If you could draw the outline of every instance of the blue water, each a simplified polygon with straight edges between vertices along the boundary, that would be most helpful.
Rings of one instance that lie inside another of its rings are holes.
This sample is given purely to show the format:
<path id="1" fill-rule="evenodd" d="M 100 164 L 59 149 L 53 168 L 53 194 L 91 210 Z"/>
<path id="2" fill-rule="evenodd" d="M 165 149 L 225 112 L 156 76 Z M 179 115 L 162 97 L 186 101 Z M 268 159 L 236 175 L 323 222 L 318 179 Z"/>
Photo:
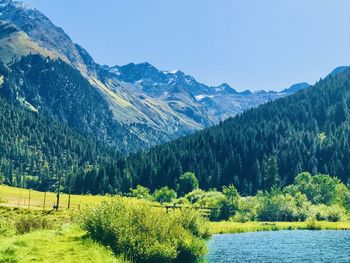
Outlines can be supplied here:
<path id="1" fill-rule="evenodd" d="M 350 231 L 310 231 L 303 230 L 299 231 L 281 231 L 259 232 L 236 234 L 230 234 L 214 235 L 209 242 L 209 253 L 206 259 L 209 263 L 242 262 L 269 262 L 273 263 L 290 262 L 296 263 L 305 262 L 332 262 L 330 263 L 345 262 L 350 263 Z"/>

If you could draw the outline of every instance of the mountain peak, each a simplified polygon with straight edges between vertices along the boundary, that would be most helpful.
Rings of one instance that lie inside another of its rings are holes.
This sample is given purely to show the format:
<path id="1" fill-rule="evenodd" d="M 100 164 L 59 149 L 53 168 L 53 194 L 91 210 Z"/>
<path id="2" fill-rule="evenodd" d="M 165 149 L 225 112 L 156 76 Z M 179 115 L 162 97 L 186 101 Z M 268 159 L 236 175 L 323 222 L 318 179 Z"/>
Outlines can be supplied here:
<path id="1" fill-rule="evenodd" d="M 298 83 L 293 85 L 288 88 L 281 91 L 281 93 L 291 94 L 307 88 L 311 85 L 305 82 L 300 82 L 302 83 Z"/>
<path id="2" fill-rule="evenodd" d="M 21 1 L 11 0 L 0 0 L 0 7 L 5 7 L 10 5 L 16 8 L 27 9 L 27 10 L 34 9 L 36 9 L 27 4 Z"/>
<path id="3" fill-rule="evenodd" d="M 333 76 L 333 77 L 338 74 L 343 72 L 349 68 L 349 66 L 340 66 L 336 68 L 327 76 Z"/>
<path id="4" fill-rule="evenodd" d="M 221 84 L 221 85 L 216 88 L 218 88 L 225 92 L 226 93 L 236 94 L 238 92 L 227 83 L 225 83 Z"/>

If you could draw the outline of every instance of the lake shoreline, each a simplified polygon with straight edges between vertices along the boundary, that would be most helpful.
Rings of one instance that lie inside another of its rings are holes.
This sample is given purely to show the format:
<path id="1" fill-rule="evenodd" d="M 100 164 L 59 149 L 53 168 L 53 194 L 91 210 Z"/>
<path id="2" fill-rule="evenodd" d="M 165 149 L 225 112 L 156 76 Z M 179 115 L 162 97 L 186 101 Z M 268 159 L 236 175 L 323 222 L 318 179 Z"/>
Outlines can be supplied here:
<path id="1" fill-rule="evenodd" d="M 336 222 L 320 221 L 311 220 L 303 222 L 247 222 L 243 223 L 235 222 L 224 221 L 220 222 L 209 222 L 209 230 L 212 235 L 219 234 L 229 234 L 249 232 L 268 231 L 291 230 L 350 230 L 350 222 Z"/>

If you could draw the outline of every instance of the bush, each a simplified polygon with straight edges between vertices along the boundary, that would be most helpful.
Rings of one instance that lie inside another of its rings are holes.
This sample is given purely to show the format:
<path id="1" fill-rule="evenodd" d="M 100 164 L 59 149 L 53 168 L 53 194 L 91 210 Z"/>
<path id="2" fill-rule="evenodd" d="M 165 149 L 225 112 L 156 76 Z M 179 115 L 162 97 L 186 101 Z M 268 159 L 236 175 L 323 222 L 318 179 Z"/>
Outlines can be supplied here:
<path id="1" fill-rule="evenodd" d="M 207 192 L 200 189 L 197 189 L 187 194 L 186 194 L 184 198 L 189 202 L 196 207 L 202 207 L 211 208 L 210 215 L 209 213 L 209 218 L 211 221 L 215 221 L 219 220 L 220 216 L 220 209 L 221 203 L 225 198 L 225 197 L 222 192 L 214 191 L 209 191 Z"/>
<path id="2" fill-rule="evenodd" d="M 206 245 L 204 239 L 208 237 L 208 229 L 205 222 L 195 211 L 188 209 L 182 211 L 178 210 L 172 210 L 167 213 L 165 209 L 152 207 L 145 204 L 137 204 L 131 200 L 127 200 L 121 197 L 117 197 L 112 201 L 102 203 L 93 209 L 89 209 L 83 212 L 80 220 L 82 228 L 86 230 L 91 237 L 105 245 L 110 246 L 116 254 L 124 254 L 131 260 L 137 262 L 171 262 L 177 260 L 180 262 L 191 260 L 204 255 L 206 252 Z"/>
<path id="3" fill-rule="evenodd" d="M 28 214 L 30 215 L 23 215 L 19 217 L 18 218 L 15 222 L 15 228 L 17 233 L 19 234 L 23 234 L 42 229 L 48 229 L 52 228 L 53 224 L 52 222 L 45 217 L 32 215 Z"/>
<path id="4" fill-rule="evenodd" d="M 289 194 L 279 193 L 273 193 L 261 194 L 261 192 L 258 196 L 259 204 L 257 211 L 257 219 L 261 221 L 304 221 L 308 218 L 309 214 L 309 208 L 310 204 L 307 200 L 306 196 L 301 194 L 295 197 Z"/>
<path id="5" fill-rule="evenodd" d="M 328 211 L 327 220 L 332 222 L 336 222 L 340 221 L 345 214 L 345 212 L 344 208 L 343 208 L 338 205 L 335 205 L 328 207 Z"/>
<path id="6" fill-rule="evenodd" d="M 326 221 L 337 222 L 341 220 L 344 216 L 346 211 L 345 210 L 345 209 L 338 205 L 327 206 L 325 205 L 313 205 L 311 209 L 310 217 L 312 217 L 319 221 Z"/>
<path id="7" fill-rule="evenodd" d="M 257 215 L 257 211 L 259 204 L 257 198 L 258 197 L 248 197 L 244 198 L 241 198 L 239 201 L 238 210 L 235 216 L 230 219 L 231 221 L 240 222 L 245 222 L 252 221 L 256 220 Z"/>
<path id="8" fill-rule="evenodd" d="M 137 185 L 136 189 L 130 189 L 130 193 L 128 194 L 130 197 L 134 197 L 140 199 L 150 200 L 151 198 L 150 191 L 151 190 L 147 188 L 140 185 Z"/>
<path id="9" fill-rule="evenodd" d="M 220 219 L 223 220 L 228 220 L 231 216 L 235 215 L 235 214 L 238 209 L 239 202 L 240 198 L 240 196 L 237 190 L 234 185 L 230 184 L 232 185 L 227 186 L 223 186 L 223 193 L 225 197 L 221 202 L 220 205 Z"/>
<path id="10" fill-rule="evenodd" d="M 153 196 L 155 200 L 156 201 L 160 203 L 167 203 L 172 202 L 175 198 L 176 200 L 177 195 L 175 191 L 171 189 L 166 186 L 166 187 L 161 188 L 155 191 L 153 195 Z"/>
<path id="11" fill-rule="evenodd" d="M 182 196 L 194 190 L 199 188 L 199 182 L 194 173 L 188 172 L 187 172 L 180 176 L 179 181 L 178 188 L 179 186 L 179 195 Z"/>
<path id="12" fill-rule="evenodd" d="M 323 221 L 327 220 L 328 214 L 328 207 L 325 205 L 313 205 L 311 209 L 310 216 L 310 217 L 314 218 L 318 221 Z"/>
<path id="13" fill-rule="evenodd" d="M 15 229 L 12 223 L 7 220 L 6 218 L 0 217 L 0 237 L 3 236 L 10 236 L 14 234 L 15 234 Z"/>
<path id="14" fill-rule="evenodd" d="M 315 218 L 309 218 L 307 221 L 307 229 L 312 230 L 321 230 L 321 226 L 317 221 Z"/>
<path id="15" fill-rule="evenodd" d="M 295 185 L 299 191 L 307 196 L 308 200 L 315 204 L 324 204 L 329 205 L 333 204 L 336 200 L 337 196 L 337 187 L 342 184 L 339 179 L 326 175 L 320 174 L 313 176 L 309 173 L 300 173 L 295 179 Z"/>

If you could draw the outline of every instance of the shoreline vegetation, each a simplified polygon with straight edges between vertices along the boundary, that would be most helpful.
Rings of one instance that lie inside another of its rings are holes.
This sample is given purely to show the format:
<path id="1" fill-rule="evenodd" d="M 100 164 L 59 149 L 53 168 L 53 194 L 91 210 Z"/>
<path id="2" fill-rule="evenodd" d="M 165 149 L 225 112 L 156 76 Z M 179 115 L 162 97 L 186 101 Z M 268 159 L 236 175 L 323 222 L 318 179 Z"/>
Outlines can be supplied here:
<path id="1" fill-rule="evenodd" d="M 269 191 L 258 192 L 256 196 L 241 197 L 234 185 L 224 186 L 221 191 L 216 189 L 202 190 L 194 173 L 186 173 L 181 176 L 176 190 L 165 187 L 153 190 L 139 185 L 122 196 L 85 196 L 71 195 L 71 209 L 67 209 L 68 194 L 62 194 L 59 211 L 52 209 L 57 194 L 0 186 L 0 262 L 24 262 L 37 261 L 54 262 L 54 255 L 65 255 L 61 262 L 98 262 L 95 258 L 100 258 L 105 262 L 195 262 L 207 254 L 207 241 L 211 235 L 219 234 L 264 231 L 291 230 L 350 230 L 350 192 L 348 187 L 336 178 L 325 175 L 312 175 L 304 172 L 296 176 L 294 184 L 282 187 L 275 184 Z M 43 196 L 47 205 L 45 209 L 42 203 Z"/>
<path id="2" fill-rule="evenodd" d="M 230 234 L 251 232 L 268 231 L 296 230 L 350 230 L 350 222 L 346 221 L 342 222 L 335 222 L 323 221 L 310 220 L 303 222 L 254 222 L 254 221 L 242 223 L 238 222 L 230 222 L 226 221 L 220 222 L 209 222 L 209 231 L 211 235 L 220 234 Z"/>
<path id="3" fill-rule="evenodd" d="M 114 262 L 119 263 L 138 262 L 135 257 L 130 261 L 131 257 L 126 255 L 125 251 L 121 251 L 115 250 L 106 243 L 88 234 L 89 230 L 81 226 L 81 218 L 77 220 L 76 210 L 69 211 L 67 210 L 56 211 L 50 210 L 44 211 L 36 209 L 6 207 L 0 206 L 0 219 L 4 217 L 5 221 L 0 221 L 0 262 L 30 262 L 34 261 L 49 262 L 55 262 L 58 255 L 62 262 Z M 230 221 L 212 222 L 203 222 L 202 228 L 205 225 L 207 231 L 203 239 L 204 243 L 199 246 L 201 253 L 197 258 L 199 258 L 207 252 L 203 246 L 210 235 L 223 234 L 230 234 L 263 231 L 298 230 L 350 230 L 350 221 L 333 222 L 325 221 L 307 220 L 303 222 L 234 222 Z M 144 223 L 145 213 L 149 211 L 145 208 L 141 214 L 138 207 L 135 211 L 141 216 L 136 221 L 140 220 Z M 145 232 L 152 227 L 152 220 L 149 225 L 142 224 Z M 148 237 L 143 236 L 147 244 L 155 241 Z M 106 206 L 98 208 L 105 214 L 109 208 Z M 88 217 L 90 226 L 97 218 Z M 182 262 L 195 262 L 193 257 L 186 261 Z M 125 222 L 120 222 L 120 217 L 115 221 L 121 224 L 125 224 Z M 98 234 L 107 237 L 106 232 Z M 92 224 L 93 229 L 101 224 L 96 225 Z M 171 227 L 165 225 L 163 230 Z M 96 212 L 95 208 L 89 212 Z M 106 228 L 102 226 L 98 231 Z M 153 259 L 147 262 L 156 262 Z M 178 210 L 174 214 L 179 215 Z M 136 228 L 135 231 L 142 231 Z M 179 236 L 183 238 L 184 234 Z"/>

